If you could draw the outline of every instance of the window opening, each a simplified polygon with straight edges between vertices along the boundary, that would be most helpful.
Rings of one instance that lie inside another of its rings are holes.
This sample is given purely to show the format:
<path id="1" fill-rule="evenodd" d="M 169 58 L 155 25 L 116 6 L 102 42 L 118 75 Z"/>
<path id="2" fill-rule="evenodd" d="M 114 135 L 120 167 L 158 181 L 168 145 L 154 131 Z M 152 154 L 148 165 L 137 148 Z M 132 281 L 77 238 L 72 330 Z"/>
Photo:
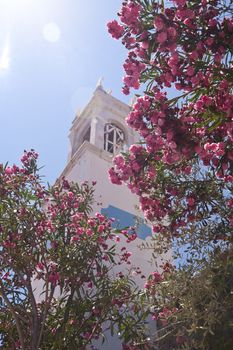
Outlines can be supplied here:
<path id="1" fill-rule="evenodd" d="M 114 124 L 109 123 L 105 125 L 104 132 L 104 149 L 109 152 L 113 154 L 115 154 L 119 152 L 123 147 L 125 139 L 124 132 L 118 127 Z"/>
<path id="2" fill-rule="evenodd" d="M 86 141 L 90 142 L 90 136 L 91 128 L 89 127 L 86 132 L 83 138 L 83 142 Z"/>

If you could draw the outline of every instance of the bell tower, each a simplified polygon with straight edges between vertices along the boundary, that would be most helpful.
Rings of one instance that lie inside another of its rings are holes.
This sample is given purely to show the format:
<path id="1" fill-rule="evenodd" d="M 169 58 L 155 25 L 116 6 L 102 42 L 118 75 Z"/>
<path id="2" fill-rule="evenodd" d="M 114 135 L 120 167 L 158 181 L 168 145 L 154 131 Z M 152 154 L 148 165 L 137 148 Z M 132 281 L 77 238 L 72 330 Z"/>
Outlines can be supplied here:
<path id="1" fill-rule="evenodd" d="M 78 150 L 86 141 L 92 145 L 97 149 L 110 158 L 122 150 L 127 148 L 132 144 L 138 141 L 138 137 L 134 131 L 127 128 L 124 120 L 129 111 L 129 106 L 116 99 L 104 90 L 101 84 L 98 84 L 90 101 L 81 113 L 77 114 L 73 122 L 69 135 L 71 148 L 68 159 L 69 162 L 75 155 Z"/>
<path id="2" fill-rule="evenodd" d="M 108 171 L 112 164 L 113 157 L 118 153 L 125 151 L 133 144 L 139 142 L 139 137 L 135 131 L 127 127 L 125 119 L 130 110 L 129 106 L 115 98 L 105 91 L 101 83 L 99 83 L 96 88 L 91 99 L 82 112 L 77 114 L 72 124 L 69 135 L 70 145 L 67 164 L 60 177 L 64 176 L 67 180 L 80 183 L 84 181 L 92 182 L 96 180 L 95 193 L 95 202 L 93 206 L 93 212 L 98 211 L 109 217 L 116 218 L 115 224 L 118 228 L 122 228 L 136 225 L 138 238 L 130 243 L 129 249 L 132 253 L 132 267 L 140 267 L 141 271 L 147 276 L 155 270 L 155 264 L 161 265 L 164 259 L 170 259 L 171 255 L 169 252 L 167 256 L 160 256 L 156 260 L 152 259 L 147 249 L 140 249 L 140 245 L 149 243 L 151 239 L 151 228 L 142 220 L 143 214 L 138 210 L 139 205 L 137 196 L 131 193 L 126 185 L 122 185 L 118 186 L 111 183 L 108 175 Z M 101 345 L 101 349 L 106 350 L 110 347 L 114 350 L 121 348 L 121 343 L 118 337 L 112 337 L 109 332 L 105 335 L 108 341 Z M 143 287 L 145 281 L 139 277 L 135 276 L 134 279 L 139 286 Z M 150 260 L 154 261 L 153 266 Z M 124 244 L 124 239 L 120 244 Z"/>
<path id="3" fill-rule="evenodd" d="M 100 83 L 96 88 L 91 99 L 82 112 L 77 114 L 72 124 L 69 135 L 70 143 L 70 148 L 68 156 L 68 162 L 61 176 L 65 176 L 68 180 L 76 182 L 89 181 L 97 181 L 95 195 L 96 202 L 101 203 L 101 210 L 104 210 L 110 206 L 134 215 L 138 216 L 138 212 L 135 208 L 137 201 L 137 197 L 132 194 L 126 186 L 118 186 L 111 184 L 108 175 L 108 170 L 111 166 L 113 157 L 121 151 L 127 150 L 131 144 L 138 142 L 138 136 L 133 130 L 128 128 L 125 122 L 125 118 L 129 112 L 130 107 L 112 96 L 104 90 Z M 94 205 L 94 210 L 100 209 Z"/>
<path id="4" fill-rule="evenodd" d="M 69 135 L 70 143 L 70 149 L 68 157 L 68 162 L 61 175 L 73 182 L 96 181 L 95 192 L 95 202 L 92 210 L 101 212 L 109 217 L 115 218 L 117 227 L 122 228 L 137 224 L 137 232 L 138 238 L 129 245 L 132 252 L 132 262 L 134 266 L 140 266 L 146 275 L 153 271 L 156 267 L 148 263 L 150 259 L 148 251 L 139 249 L 140 244 L 148 242 L 151 238 L 151 228 L 142 219 L 143 216 L 138 209 L 139 204 L 137 196 L 131 193 L 126 185 L 115 186 L 109 181 L 108 171 L 112 164 L 113 157 L 121 151 L 127 150 L 131 144 L 139 142 L 138 134 L 126 126 L 125 119 L 130 110 L 130 107 L 112 96 L 103 89 L 102 84 L 98 84 L 90 101 L 81 113 L 77 114 L 72 124 Z M 160 258 L 158 258 L 156 263 L 160 264 Z M 140 284 L 145 282 L 139 281 Z"/>

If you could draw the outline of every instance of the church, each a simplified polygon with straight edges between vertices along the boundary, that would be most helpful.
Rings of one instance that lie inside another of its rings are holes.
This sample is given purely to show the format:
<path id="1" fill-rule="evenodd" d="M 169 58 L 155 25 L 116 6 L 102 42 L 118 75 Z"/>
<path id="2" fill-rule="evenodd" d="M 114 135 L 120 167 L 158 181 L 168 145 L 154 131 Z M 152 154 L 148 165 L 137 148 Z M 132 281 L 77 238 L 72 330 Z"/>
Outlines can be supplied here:
<path id="1" fill-rule="evenodd" d="M 115 185 L 111 183 L 108 175 L 108 171 L 112 164 L 113 157 L 121 151 L 126 151 L 130 145 L 138 142 L 139 138 L 135 131 L 127 127 L 125 119 L 130 110 L 129 106 L 114 97 L 105 91 L 101 83 L 99 83 L 96 88 L 91 99 L 82 112 L 77 114 L 72 124 L 69 135 L 70 145 L 70 149 L 68 155 L 68 162 L 59 178 L 64 177 L 69 181 L 78 182 L 88 181 L 89 183 L 96 182 L 94 195 L 93 212 L 99 212 L 115 220 L 114 224 L 117 228 L 121 228 L 136 225 L 138 238 L 130 243 L 129 249 L 132 253 L 131 261 L 134 268 L 140 267 L 141 271 L 146 275 L 155 270 L 155 265 L 151 263 L 151 259 L 147 249 L 141 249 L 142 243 L 149 242 L 152 234 L 150 226 L 145 224 L 139 209 L 139 203 L 136 195 L 132 194 L 126 185 Z M 102 350 L 107 350 L 111 347 L 112 350 L 116 350 L 121 349 L 121 343 L 117 337 L 111 337 L 110 334 L 105 334 L 107 341 L 100 346 Z M 145 280 L 135 277 L 136 283 L 141 287 L 143 287 Z M 100 344 L 96 343 L 98 349 Z"/>
<path id="2" fill-rule="evenodd" d="M 136 195 L 132 194 L 126 185 L 115 185 L 111 183 L 107 172 L 112 165 L 113 156 L 122 151 L 128 150 L 129 146 L 138 142 L 139 138 L 136 132 L 128 127 L 125 122 L 125 119 L 130 110 L 129 106 L 114 97 L 109 93 L 105 91 L 101 83 L 99 83 L 96 88 L 91 99 L 82 112 L 77 114 L 72 124 L 69 135 L 70 145 L 67 164 L 60 176 L 66 178 L 67 180 L 80 183 L 87 180 L 89 183 L 96 182 L 95 189 L 95 201 L 93 204 L 93 212 L 99 211 L 110 218 L 115 218 L 114 226 L 121 228 L 136 225 L 137 239 L 130 243 L 130 250 L 132 253 L 132 265 L 136 267 L 139 266 L 146 275 L 155 270 L 155 263 L 160 264 L 161 256 L 153 263 L 147 249 L 142 249 L 143 244 L 149 243 L 152 234 L 151 227 L 144 222 L 142 213 L 140 212 L 138 199 Z M 142 288 L 144 282 L 139 280 L 137 282 Z"/>
<path id="3" fill-rule="evenodd" d="M 112 184 L 109 178 L 108 171 L 111 167 L 114 156 L 122 151 L 127 151 L 131 145 L 139 142 L 139 137 L 135 131 L 127 127 L 125 119 L 130 110 L 129 106 L 114 97 L 104 89 L 102 85 L 98 84 L 91 99 L 82 112 L 77 114 L 73 120 L 69 135 L 70 145 L 67 164 L 58 179 L 64 178 L 71 182 L 81 183 L 86 181 L 90 184 L 96 181 L 93 207 L 93 214 L 99 212 L 108 217 L 115 219 L 113 226 L 120 229 L 132 226 L 136 227 L 137 238 L 129 243 L 127 249 L 133 254 L 130 258 L 131 264 L 126 266 L 126 270 L 139 288 L 144 288 L 147 277 L 166 261 L 171 259 L 171 251 L 163 255 L 152 259 L 153 250 L 145 248 L 150 244 L 152 237 L 152 231 L 150 225 L 144 221 L 142 212 L 140 212 L 138 197 L 130 191 L 126 185 L 116 185 Z M 103 344 L 102 340 L 94 340 L 87 350 L 95 348 L 105 350 L 118 350 L 122 349 L 122 343 L 119 336 L 116 334 L 112 336 L 108 329 L 104 334 L 105 340 Z M 148 318 L 148 338 L 153 337 L 156 331 L 156 326 L 155 322 Z M 35 280 L 34 286 L 36 293 L 36 297 L 40 300 L 41 294 L 41 284 Z M 123 269 L 116 264 L 111 272 L 114 276 Z M 119 250 L 126 245 L 126 239 L 122 236 L 120 242 L 117 246 Z M 144 277 L 137 273 L 139 267 Z"/>
<path id="4" fill-rule="evenodd" d="M 133 275 L 133 271 L 139 267 L 143 274 L 147 276 L 158 268 L 164 260 L 170 259 L 170 252 L 165 256 L 160 256 L 156 259 L 152 259 L 151 250 L 142 248 L 151 243 L 152 231 L 150 225 L 144 222 L 143 215 L 139 208 L 139 204 L 137 196 L 130 191 L 126 185 L 115 185 L 111 183 L 108 175 L 108 171 L 112 165 L 113 157 L 122 151 L 126 151 L 133 144 L 137 143 L 139 140 L 137 133 L 126 125 L 125 119 L 130 110 L 129 106 L 114 97 L 109 93 L 105 91 L 101 83 L 99 83 L 96 88 L 90 101 L 82 111 L 75 116 L 69 133 L 70 147 L 68 155 L 68 161 L 59 178 L 65 177 L 69 181 L 81 183 L 87 180 L 91 185 L 92 181 L 96 182 L 94 195 L 93 212 L 100 212 L 110 218 L 116 219 L 113 225 L 118 228 L 123 228 L 131 226 L 136 226 L 137 237 L 134 241 L 130 242 L 129 248 L 132 254 L 131 259 L 131 266 L 132 276 L 139 287 L 143 288 L 145 280 L 140 278 L 137 274 Z M 98 342 L 94 345 L 104 350 L 116 350 L 121 349 L 121 342 L 117 336 L 112 337 L 108 331 L 106 335 L 106 340 L 101 346 Z M 153 322 L 153 334 L 155 325 Z"/>

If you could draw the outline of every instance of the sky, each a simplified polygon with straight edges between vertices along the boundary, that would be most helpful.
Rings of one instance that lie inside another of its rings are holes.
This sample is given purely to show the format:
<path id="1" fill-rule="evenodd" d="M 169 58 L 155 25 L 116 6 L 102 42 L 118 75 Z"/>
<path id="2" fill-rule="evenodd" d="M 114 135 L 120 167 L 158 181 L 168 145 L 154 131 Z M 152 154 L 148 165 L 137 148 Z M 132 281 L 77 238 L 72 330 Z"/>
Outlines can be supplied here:
<path id="1" fill-rule="evenodd" d="M 104 78 L 103 85 L 106 90 L 112 90 L 112 95 L 127 103 L 131 100 L 121 93 L 123 70 L 122 65 L 126 56 L 126 52 L 121 43 L 111 38 L 106 29 L 106 25 L 109 20 L 114 19 L 121 6 L 121 0 L 0 0 L 0 163 L 17 164 L 24 150 L 33 148 L 40 154 L 39 164 L 44 167 L 41 172 L 45 176 L 45 180 L 52 184 L 66 165 L 68 150 L 68 137 L 69 129 L 77 111 L 83 108 L 90 99 L 100 77 Z"/>

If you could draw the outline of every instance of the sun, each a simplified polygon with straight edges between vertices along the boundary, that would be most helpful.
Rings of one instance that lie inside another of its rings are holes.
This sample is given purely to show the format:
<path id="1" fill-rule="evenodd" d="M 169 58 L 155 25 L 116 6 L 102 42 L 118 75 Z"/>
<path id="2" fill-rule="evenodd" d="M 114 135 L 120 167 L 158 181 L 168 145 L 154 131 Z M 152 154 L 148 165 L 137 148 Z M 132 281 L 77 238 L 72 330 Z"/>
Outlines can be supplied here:
<path id="1" fill-rule="evenodd" d="M 55 22 L 51 22 L 47 24 L 46 24 L 43 29 L 43 35 L 46 40 L 52 43 L 53 43 L 57 42 L 60 38 L 60 29 L 56 23 Z"/>
<path id="2" fill-rule="evenodd" d="M 30 22 L 31 23 L 33 18 L 34 26 L 40 17 L 39 21 L 42 25 L 41 32 L 45 40 L 51 43 L 57 42 L 60 38 L 61 31 L 58 25 L 55 21 L 51 21 L 46 23 L 45 18 L 41 17 L 46 14 L 48 7 L 45 0 L 0 0 L 0 22 L 2 18 L 6 22 L 7 26 L 14 30 L 17 25 L 21 26 Z"/>
<path id="3" fill-rule="evenodd" d="M 9 69 L 10 65 L 10 49 L 9 40 L 8 37 L 0 55 L 0 71 L 7 71 Z"/>

